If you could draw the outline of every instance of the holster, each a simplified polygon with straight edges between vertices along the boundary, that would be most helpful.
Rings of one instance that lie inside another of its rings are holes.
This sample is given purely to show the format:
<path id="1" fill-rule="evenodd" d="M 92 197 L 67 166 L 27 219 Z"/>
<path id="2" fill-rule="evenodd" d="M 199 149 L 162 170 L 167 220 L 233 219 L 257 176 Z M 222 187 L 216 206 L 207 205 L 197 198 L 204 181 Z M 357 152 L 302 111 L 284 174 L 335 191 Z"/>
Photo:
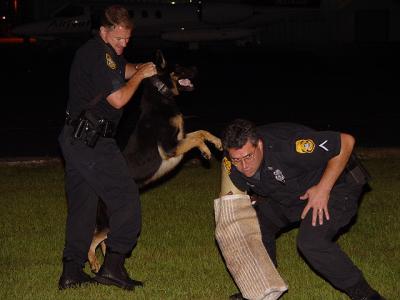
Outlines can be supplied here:
<path id="1" fill-rule="evenodd" d="M 101 137 L 113 137 L 115 127 L 112 121 L 107 120 L 103 118 L 97 118 L 94 114 L 87 110 L 82 112 L 77 120 L 72 120 L 67 112 L 66 123 L 69 125 L 73 126 L 74 130 L 73 133 L 73 137 L 83 142 L 88 146 L 93 148 L 96 144 L 100 136 Z"/>

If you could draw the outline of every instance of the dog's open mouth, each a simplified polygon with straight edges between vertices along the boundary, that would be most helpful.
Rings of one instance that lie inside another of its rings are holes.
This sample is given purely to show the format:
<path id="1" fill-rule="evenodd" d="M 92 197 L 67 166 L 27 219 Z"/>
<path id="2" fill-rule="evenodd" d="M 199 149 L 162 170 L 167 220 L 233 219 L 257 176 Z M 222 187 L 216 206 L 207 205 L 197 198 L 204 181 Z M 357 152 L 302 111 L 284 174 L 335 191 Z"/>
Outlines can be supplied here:
<path id="1" fill-rule="evenodd" d="M 190 79 L 186 79 L 188 78 L 184 79 L 179 79 L 178 81 L 181 86 L 188 87 L 192 88 L 193 86 L 192 81 L 191 83 Z"/>
<path id="2" fill-rule="evenodd" d="M 191 80 L 187 78 L 182 78 L 184 79 L 179 79 L 178 82 L 180 86 L 180 89 L 186 91 L 192 91 L 194 89 L 194 85 L 192 84 Z"/>

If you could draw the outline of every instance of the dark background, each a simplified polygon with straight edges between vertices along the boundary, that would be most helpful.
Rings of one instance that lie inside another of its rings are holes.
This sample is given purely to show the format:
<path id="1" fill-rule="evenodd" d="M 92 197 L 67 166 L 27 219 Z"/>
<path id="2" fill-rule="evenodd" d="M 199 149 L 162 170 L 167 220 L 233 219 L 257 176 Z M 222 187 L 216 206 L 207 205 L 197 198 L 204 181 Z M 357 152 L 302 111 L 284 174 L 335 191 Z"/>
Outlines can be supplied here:
<path id="1" fill-rule="evenodd" d="M 225 123 L 237 117 L 249 118 L 259 124 L 280 121 L 300 122 L 318 129 L 344 131 L 355 135 L 359 146 L 378 147 L 400 146 L 398 135 L 400 113 L 396 107 L 399 96 L 399 44 L 359 45 L 329 49 L 259 46 L 237 47 L 228 43 L 222 43 L 191 50 L 183 46 L 163 48 L 167 62 L 194 65 L 199 69 L 195 92 L 179 97 L 178 102 L 185 116 L 188 130 L 207 129 L 218 136 Z M 0 130 L 1 138 L 0 157 L 39 156 L 58 156 L 57 136 L 63 124 L 65 107 L 68 96 L 68 75 L 76 44 L 50 45 L 45 46 L 21 44 L 0 45 L 2 89 L 1 97 Z M 120 136 L 126 136 L 133 129 L 137 115 L 140 96 L 140 89 L 127 108 L 120 127 Z M 156 47 L 137 48 L 138 40 L 125 51 L 126 57 L 133 62 L 151 61 Z"/>

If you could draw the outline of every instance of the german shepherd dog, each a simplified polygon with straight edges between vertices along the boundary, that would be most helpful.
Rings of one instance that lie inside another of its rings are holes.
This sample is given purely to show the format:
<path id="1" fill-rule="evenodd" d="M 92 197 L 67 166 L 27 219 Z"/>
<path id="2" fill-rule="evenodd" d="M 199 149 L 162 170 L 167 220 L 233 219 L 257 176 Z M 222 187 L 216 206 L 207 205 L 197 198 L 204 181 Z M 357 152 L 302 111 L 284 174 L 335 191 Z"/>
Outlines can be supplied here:
<path id="1" fill-rule="evenodd" d="M 188 68 L 176 65 L 170 70 L 165 60 L 162 52 L 158 49 L 155 62 L 159 73 L 143 81 L 143 92 L 140 106 L 141 110 L 137 124 L 123 152 L 135 181 L 142 187 L 160 178 L 175 168 L 181 161 L 185 153 L 194 148 L 198 148 L 206 159 L 211 159 L 211 153 L 205 141 L 212 143 L 218 150 L 222 150 L 221 140 L 204 129 L 185 134 L 184 119 L 175 100 L 176 96 L 182 91 L 192 91 L 194 87 L 191 81 L 195 76 L 197 72 L 194 68 Z M 93 272 L 98 272 L 100 265 L 95 253 L 96 248 L 100 245 L 104 256 L 105 252 L 105 240 L 109 231 L 108 227 L 101 228 L 97 226 L 88 255 L 90 266 Z M 99 205 L 98 220 L 99 225 L 99 217 L 103 218 L 100 223 L 108 224 L 104 210 L 104 205 Z"/>

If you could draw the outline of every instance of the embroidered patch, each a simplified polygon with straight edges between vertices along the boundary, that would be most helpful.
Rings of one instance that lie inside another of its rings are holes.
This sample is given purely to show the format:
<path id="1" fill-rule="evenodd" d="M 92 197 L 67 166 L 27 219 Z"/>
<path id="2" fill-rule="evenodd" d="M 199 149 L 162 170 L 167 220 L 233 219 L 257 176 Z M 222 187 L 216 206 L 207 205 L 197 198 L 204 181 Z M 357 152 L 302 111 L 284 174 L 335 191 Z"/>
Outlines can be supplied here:
<path id="1" fill-rule="evenodd" d="M 106 53 L 106 60 L 107 66 L 113 70 L 117 69 L 116 68 L 116 64 L 113 60 L 110 54 Z"/>
<path id="2" fill-rule="evenodd" d="M 313 141 L 309 139 L 304 139 L 306 140 L 297 140 L 296 143 L 296 151 L 299 153 L 303 153 L 301 154 L 308 153 L 312 153 L 315 147 L 315 143 Z"/>
<path id="3" fill-rule="evenodd" d="M 228 175 L 230 175 L 231 171 L 231 166 L 232 166 L 230 161 L 231 160 L 227 159 L 227 157 L 224 157 L 223 160 L 224 166 L 226 170 Z"/>

